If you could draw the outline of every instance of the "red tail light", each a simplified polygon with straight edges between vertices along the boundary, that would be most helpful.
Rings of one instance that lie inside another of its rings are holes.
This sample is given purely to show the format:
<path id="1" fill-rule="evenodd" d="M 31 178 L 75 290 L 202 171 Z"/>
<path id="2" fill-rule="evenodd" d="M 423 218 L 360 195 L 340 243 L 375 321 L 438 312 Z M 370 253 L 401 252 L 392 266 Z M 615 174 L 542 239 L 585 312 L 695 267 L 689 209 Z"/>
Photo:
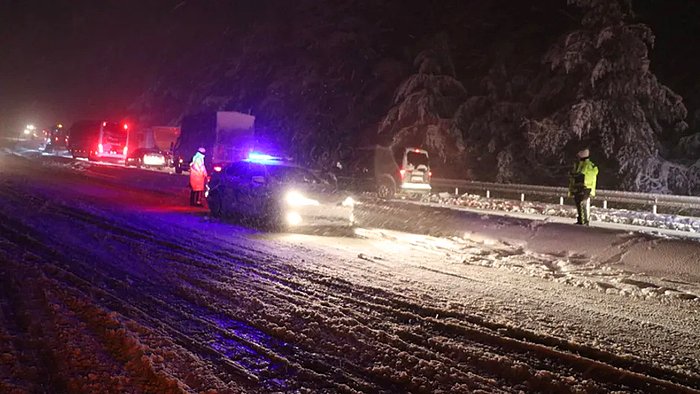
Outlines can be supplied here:
<path id="1" fill-rule="evenodd" d="M 431 178 L 432 177 L 432 173 L 430 170 L 428 173 L 428 177 Z"/>
<path id="2" fill-rule="evenodd" d="M 214 166 L 213 168 L 215 172 L 221 172 L 222 168 L 221 166 Z"/>
<path id="3" fill-rule="evenodd" d="M 399 171 L 401 179 L 403 180 L 405 176 L 406 171 L 404 169 L 400 169 L 400 171 Z"/>
<path id="4" fill-rule="evenodd" d="M 99 153 L 103 153 L 104 149 L 103 151 L 103 146 L 100 142 L 100 144 L 98 144 L 98 151 Z"/>

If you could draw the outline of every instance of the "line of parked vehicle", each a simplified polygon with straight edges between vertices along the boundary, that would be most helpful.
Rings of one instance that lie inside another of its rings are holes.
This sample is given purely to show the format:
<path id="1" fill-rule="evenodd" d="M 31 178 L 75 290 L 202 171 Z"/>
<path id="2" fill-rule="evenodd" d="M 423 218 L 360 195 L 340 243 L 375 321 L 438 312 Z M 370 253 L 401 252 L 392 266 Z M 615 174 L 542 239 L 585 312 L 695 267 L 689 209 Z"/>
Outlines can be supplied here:
<path id="1" fill-rule="evenodd" d="M 125 122 L 84 120 L 76 122 L 71 127 L 65 127 L 60 123 L 43 130 L 44 149 L 46 153 L 67 151 L 73 158 L 83 158 L 92 161 L 98 161 L 116 163 L 122 163 L 127 166 L 161 168 L 172 167 L 172 147 L 176 141 L 179 134 L 179 127 L 154 127 L 142 129 L 135 129 Z"/>
<path id="2" fill-rule="evenodd" d="M 213 216 L 253 219 L 264 224 L 279 227 L 355 225 L 354 207 L 357 202 L 351 193 L 374 192 L 381 198 L 390 199 L 398 195 L 416 197 L 430 193 L 432 176 L 428 151 L 419 148 L 374 146 L 357 149 L 324 174 L 293 163 L 279 149 L 266 142 L 266 138 L 255 131 L 253 115 L 229 111 L 198 114 L 184 117 L 180 127 L 165 127 L 135 128 L 126 122 L 96 121 L 78 121 L 68 128 L 56 124 L 45 131 L 46 151 L 68 150 L 74 158 L 122 163 L 127 166 L 164 168 L 173 167 L 176 173 L 188 172 L 193 155 L 202 147 L 206 152 L 205 165 L 211 178 L 208 186 L 207 201 Z"/>

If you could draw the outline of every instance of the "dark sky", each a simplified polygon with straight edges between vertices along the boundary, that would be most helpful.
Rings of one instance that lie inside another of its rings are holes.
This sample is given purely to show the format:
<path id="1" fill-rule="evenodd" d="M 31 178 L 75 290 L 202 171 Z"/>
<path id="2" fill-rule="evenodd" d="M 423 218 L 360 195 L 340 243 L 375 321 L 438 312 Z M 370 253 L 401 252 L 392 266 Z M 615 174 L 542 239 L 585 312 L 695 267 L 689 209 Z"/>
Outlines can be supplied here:
<path id="1" fill-rule="evenodd" d="M 186 1 L 178 0 L 0 0 L 0 133 L 16 132 L 28 122 L 43 126 L 57 122 L 69 123 L 78 118 L 116 118 L 128 115 L 127 108 L 149 83 L 156 69 L 159 40 L 167 39 L 169 31 L 157 31 L 156 26 L 166 26 L 161 20 L 175 17 Z M 640 20 L 650 24 L 657 36 L 652 66 L 662 80 L 683 95 L 699 87 L 697 78 L 686 70 L 700 70 L 696 39 L 700 36 L 700 0 L 635 0 Z M 222 3 L 253 6 L 262 2 L 212 2 L 208 14 L 198 16 L 199 23 L 206 23 L 206 18 L 217 17 L 217 9 Z"/>
<path id="2" fill-rule="evenodd" d="M 656 44 L 652 54 L 652 68 L 661 81 L 683 96 L 689 109 L 699 110 L 700 106 L 700 54 L 698 50 L 700 34 L 700 0 L 634 0 L 635 9 L 639 20 L 650 25 L 656 36 Z"/>
<path id="3" fill-rule="evenodd" d="M 30 121 L 42 125 L 77 117 L 108 117 L 123 114 L 126 107 L 140 91 L 148 76 L 148 47 L 151 42 L 149 24 L 175 2 L 163 1 L 51 1 L 16 1 L 0 0 L 3 4 L 0 37 L 3 54 L 0 60 L 0 127 L 16 127 Z"/>

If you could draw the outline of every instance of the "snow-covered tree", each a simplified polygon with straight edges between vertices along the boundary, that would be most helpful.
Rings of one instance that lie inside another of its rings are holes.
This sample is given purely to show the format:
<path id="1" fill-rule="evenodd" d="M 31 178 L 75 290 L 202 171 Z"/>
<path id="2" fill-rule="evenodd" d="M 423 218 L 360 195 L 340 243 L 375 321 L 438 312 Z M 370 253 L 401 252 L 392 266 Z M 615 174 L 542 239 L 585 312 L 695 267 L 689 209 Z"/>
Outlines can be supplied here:
<path id="1" fill-rule="evenodd" d="M 236 14 L 236 5 L 230 13 L 223 12 L 214 16 L 211 23 L 198 28 L 196 35 L 177 26 L 189 25 L 189 14 L 217 11 L 197 2 L 187 3 L 178 9 L 170 29 L 179 42 L 168 47 L 163 56 L 162 72 L 133 109 L 141 111 L 163 108 L 178 116 L 192 112 L 226 110 L 250 111 L 256 118 L 256 126 L 277 142 L 280 148 L 301 162 L 315 166 L 327 165 L 337 151 L 351 144 L 357 130 L 377 121 L 384 113 L 376 101 L 374 70 L 381 58 L 376 47 L 383 45 L 377 38 L 383 22 L 370 19 L 364 14 L 373 12 L 374 2 L 363 0 L 336 0 L 330 7 L 313 0 L 301 0 L 293 3 L 280 3 L 278 7 L 261 7 L 250 22 L 241 16 L 234 20 L 226 20 Z M 383 88 L 390 95 L 395 85 Z M 183 41 L 189 50 L 182 52 Z"/>
<path id="2" fill-rule="evenodd" d="M 466 153 L 465 158 L 472 177 L 489 181 L 506 182 L 522 181 L 526 143 L 522 126 L 523 120 L 527 114 L 527 106 L 522 100 L 528 83 L 523 75 L 510 75 L 503 62 L 493 66 L 482 82 L 484 94 L 480 96 L 472 96 L 458 108 L 455 118 L 455 127 L 463 137 Z"/>
<path id="3" fill-rule="evenodd" d="M 394 146 L 410 146 L 423 147 L 444 164 L 458 162 L 464 149 L 461 135 L 453 126 L 453 117 L 458 107 L 466 97 L 466 91 L 461 82 L 457 80 L 446 39 L 441 36 L 434 40 L 416 56 L 414 63 L 417 72 L 409 76 L 398 88 L 395 94 L 393 106 L 380 124 L 379 133 L 390 136 Z"/>
<path id="4" fill-rule="evenodd" d="M 562 163 L 573 156 L 577 149 L 588 146 L 604 160 L 615 166 L 620 183 L 627 189 L 661 192 L 688 192 L 691 186 L 686 167 L 664 160 L 661 139 L 685 129 L 686 110 L 681 97 L 659 82 L 650 69 L 649 51 L 654 45 L 654 35 L 647 25 L 631 22 L 634 18 L 630 0 L 568 0 L 569 4 L 579 7 L 583 12 L 580 28 L 563 36 L 544 57 L 553 72 L 552 78 L 545 84 L 533 103 L 533 109 L 536 115 L 526 123 L 530 145 L 536 160 L 545 163 Z M 614 170 L 603 167 L 602 174 Z"/>

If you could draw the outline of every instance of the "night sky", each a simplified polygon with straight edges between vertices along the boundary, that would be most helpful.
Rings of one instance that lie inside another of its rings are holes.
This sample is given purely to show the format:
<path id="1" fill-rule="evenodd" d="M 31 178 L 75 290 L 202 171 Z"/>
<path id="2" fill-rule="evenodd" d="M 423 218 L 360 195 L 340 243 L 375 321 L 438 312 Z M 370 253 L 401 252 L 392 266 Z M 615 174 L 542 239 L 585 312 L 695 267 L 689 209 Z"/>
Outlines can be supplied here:
<path id="1" fill-rule="evenodd" d="M 127 1 L 109 0 L 64 0 L 46 1 L 0 0 L 0 46 L 2 53 L 0 60 L 0 133 L 15 133 L 29 121 L 44 126 L 58 121 L 68 123 L 79 118 L 98 118 L 121 117 L 129 115 L 128 107 L 149 84 L 157 70 L 157 49 L 161 40 L 167 40 L 169 32 L 155 29 L 163 18 L 174 18 L 183 2 L 179 0 Z M 700 35 L 700 2 L 675 0 L 638 0 L 634 3 L 640 21 L 650 24 L 657 37 L 652 66 L 660 80 L 685 97 L 691 111 L 700 105 L 692 95 L 700 89 L 697 72 L 700 68 L 700 58 L 697 52 L 697 39 Z M 205 23 L 210 18 L 219 17 L 221 2 L 216 7 L 212 1 L 210 7 L 202 7 L 202 15 L 191 15 L 189 19 L 192 27 Z M 254 19 L 255 7 L 262 7 L 262 3 L 232 2 L 248 22 Z"/>

